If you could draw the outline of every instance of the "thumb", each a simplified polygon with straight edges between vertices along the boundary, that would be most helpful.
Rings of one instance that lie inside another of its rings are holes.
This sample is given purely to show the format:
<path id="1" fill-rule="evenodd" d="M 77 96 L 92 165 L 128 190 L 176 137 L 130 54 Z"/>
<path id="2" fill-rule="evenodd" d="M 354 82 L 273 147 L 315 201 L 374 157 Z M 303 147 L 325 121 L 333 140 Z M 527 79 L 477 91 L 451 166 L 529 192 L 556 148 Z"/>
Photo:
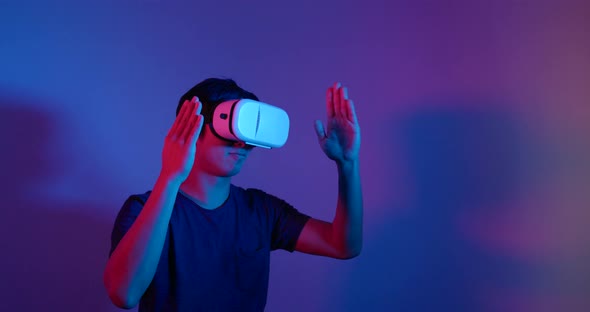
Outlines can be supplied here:
<path id="1" fill-rule="evenodd" d="M 321 140 L 326 137 L 326 135 L 324 127 L 321 121 L 320 120 L 316 120 L 315 123 L 315 127 L 316 133 L 318 137 L 318 140 Z"/>

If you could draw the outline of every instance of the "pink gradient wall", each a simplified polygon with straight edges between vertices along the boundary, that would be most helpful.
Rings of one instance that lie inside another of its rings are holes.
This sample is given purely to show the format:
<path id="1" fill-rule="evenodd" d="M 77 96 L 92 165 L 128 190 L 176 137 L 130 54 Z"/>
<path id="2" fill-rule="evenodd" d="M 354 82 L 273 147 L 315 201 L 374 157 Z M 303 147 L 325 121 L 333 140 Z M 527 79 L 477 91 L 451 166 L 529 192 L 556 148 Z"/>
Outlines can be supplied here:
<path id="1" fill-rule="evenodd" d="M 197 82 L 211 76 L 230 77 L 265 101 L 286 108 L 293 124 L 286 147 L 272 151 L 256 150 L 234 182 L 240 186 L 261 188 L 285 199 L 302 211 L 319 219 L 332 220 L 336 197 L 336 169 L 317 145 L 312 121 L 325 117 L 324 89 L 337 80 L 347 85 L 356 105 L 363 136 L 361 164 L 365 203 L 365 245 L 361 256 L 348 262 L 279 251 L 273 254 L 267 311 L 590 311 L 590 5 L 588 1 L 470 1 L 327 1 L 288 2 L 156 1 L 46 3 L 39 2 L 0 2 L 0 199 L 0 311 L 115 311 L 102 286 L 102 270 L 108 254 L 110 230 L 116 214 L 127 195 L 150 190 L 158 173 L 163 138 L 173 120 L 178 97 Z"/>

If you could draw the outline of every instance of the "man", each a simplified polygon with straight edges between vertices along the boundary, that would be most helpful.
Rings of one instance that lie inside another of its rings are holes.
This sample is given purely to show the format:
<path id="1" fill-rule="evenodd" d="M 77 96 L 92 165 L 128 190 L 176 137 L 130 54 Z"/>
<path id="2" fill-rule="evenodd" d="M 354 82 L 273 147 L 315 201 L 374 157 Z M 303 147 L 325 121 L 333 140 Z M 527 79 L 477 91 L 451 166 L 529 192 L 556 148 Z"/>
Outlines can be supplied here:
<path id="1" fill-rule="evenodd" d="M 241 188 L 231 184 L 231 177 L 237 174 L 253 147 L 242 142 L 223 139 L 212 132 L 211 120 L 214 107 L 224 101 L 243 98 L 258 100 L 255 95 L 239 87 L 233 80 L 210 78 L 198 84 L 181 97 L 176 118 L 165 139 L 161 171 L 152 191 L 129 197 L 118 214 L 113 231 L 111 253 L 104 272 L 104 283 L 110 298 L 117 307 L 131 308 L 139 304 L 139 311 L 263 311 L 266 303 L 270 250 L 281 249 L 341 259 L 353 258 L 359 254 L 362 246 L 362 198 L 359 171 L 360 130 L 352 101 L 348 99 L 347 90 L 338 83 L 327 90 L 327 127 L 319 119 L 315 125 L 319 143 L 325 154 L 335 162 L 338 172 L 338 194 L 335 217 L 331 223 L 311 218 L 299 212 L 283 200 L 259 190 Z"/>

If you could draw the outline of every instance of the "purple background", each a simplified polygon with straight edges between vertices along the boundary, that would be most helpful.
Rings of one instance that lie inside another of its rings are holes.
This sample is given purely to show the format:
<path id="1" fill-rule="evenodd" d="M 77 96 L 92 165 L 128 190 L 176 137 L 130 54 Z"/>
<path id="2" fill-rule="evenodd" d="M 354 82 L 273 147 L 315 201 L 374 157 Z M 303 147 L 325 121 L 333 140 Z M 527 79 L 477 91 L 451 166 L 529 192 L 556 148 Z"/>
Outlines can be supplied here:
<path id="1" fill-rule="evenodd" d="M 590 3 L 586 1 L 472 1 L 327 1 L 195 1 L 189 2 L 141 1 L 44 4 L 40 2 L 0 3 L 0 192 L 0 311 L 118 311 L 108 300 L 101 281 L 114 217 L 128 194 L 148 191 L 158 175 L 163 137 L 172 123 L 178 97 L 197 82 L 211 76 L 229 76 L 264 100 L 287 109 L 293 123 L 286 147 L 276 150 L 256 150 L 234 182 L 240 186 L 261 188 L 283 198 L 303 212 L 330 221 L 336 208 L 336 168 L 318 148 L 312 121 L 325 118 L 325 89 L 337 80 L 347 86 L 356 106 L 362 132 L 361 169 L 365 203 L 365 245 L 360 258 L 344 261 L 280 251 L 273 253 L 267 311 L 590 311 Z"/>

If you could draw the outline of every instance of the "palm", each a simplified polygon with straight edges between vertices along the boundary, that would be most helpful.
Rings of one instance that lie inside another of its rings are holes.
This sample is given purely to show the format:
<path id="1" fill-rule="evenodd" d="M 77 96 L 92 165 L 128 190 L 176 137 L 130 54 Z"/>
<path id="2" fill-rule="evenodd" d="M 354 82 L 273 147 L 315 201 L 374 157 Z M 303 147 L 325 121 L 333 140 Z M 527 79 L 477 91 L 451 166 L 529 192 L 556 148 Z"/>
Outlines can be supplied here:
<path id="1" fill-rule="evenodd" d="M 346 89 L 337 84 L 327 90 L 327 112 L 328 116 L 327 125 L 326 129 L 320 121 L 316 121 L 316 130 L 320 145 L 327 157 L 338 162 L 342 162 L 354 160 L 358 158 L 360 147 L 360 129 L 352 101 L 348 99 Z"/>
<path id="2" fill-rule="evenodd" d="M 196 146 L 196 142 L 201 131 L 203 123 L 203 118 L 201 114 L 201 102 L 195 97 L 190 101 L 185 101 L 179 113 L 166 137 L 162 154 L 162 172 L 167 176 L 182 182 L 187 178 L 193 166 L 195 160 Z"/>

